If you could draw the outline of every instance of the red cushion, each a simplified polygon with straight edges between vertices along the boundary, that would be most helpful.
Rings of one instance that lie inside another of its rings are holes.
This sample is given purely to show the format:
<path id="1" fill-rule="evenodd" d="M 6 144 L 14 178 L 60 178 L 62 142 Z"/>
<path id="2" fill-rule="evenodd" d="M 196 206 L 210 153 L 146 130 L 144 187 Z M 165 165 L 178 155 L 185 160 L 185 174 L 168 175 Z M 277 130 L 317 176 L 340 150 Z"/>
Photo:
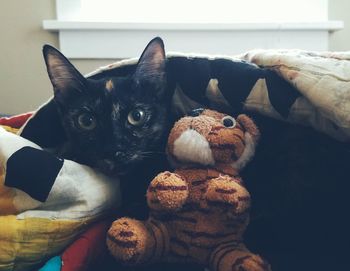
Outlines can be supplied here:
<path id="1" fill-rule="evenodd" d="M 106 245 L 106 234 L 111 224 L 111 220 L 106 220 L 97 223 L 93 225 L 85 232 L 65 250 L 62 256 L 62 263 L 63 263 L 61 271 L 84 271 L 86 270 L 97 261 L 109 254 Z"/>
<path id="2" fill-rule="evenodd" d="M 9 117 L 1 117 L 0 120 L 0 125 L 4 125 L 9 126 L 13 128 L 20 128 L 28 119 L 30 117 L 33 115 L 33 112 L 27 112 L 29 113 L 25 113 Z"/>

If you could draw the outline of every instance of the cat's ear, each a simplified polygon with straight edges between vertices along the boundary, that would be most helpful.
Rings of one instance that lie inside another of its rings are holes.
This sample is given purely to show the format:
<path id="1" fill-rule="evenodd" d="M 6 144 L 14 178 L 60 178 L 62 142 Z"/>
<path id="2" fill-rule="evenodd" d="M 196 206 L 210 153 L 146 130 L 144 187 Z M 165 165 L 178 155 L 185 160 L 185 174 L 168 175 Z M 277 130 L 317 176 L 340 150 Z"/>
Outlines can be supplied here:
<path id="1" fill-rule="evenodd" d="M 56 49 L 48 44 L 43 47 L 43 54 L 45 61 L 47 69 L 48 74 L 53 86 L 54 92 L 54 99 L 58 102 L 63 105 L 67 104 L 71 99 L 84 92 L 86 88 L 86 79 L 79 72 L 69 61 L 65 56 Z"/>
<path id="2" fill-rule="evenodd" d="M 158 83 L 164 81 L 165 77 L 165 55 L 164 44 L 161 38 L 157 37 L 152 39 L 146 47 L 143 52 L 140 58 L 136 68 L 135 74 L 135 78 L 139 80 L 146 80 L 152 82 Z"/>

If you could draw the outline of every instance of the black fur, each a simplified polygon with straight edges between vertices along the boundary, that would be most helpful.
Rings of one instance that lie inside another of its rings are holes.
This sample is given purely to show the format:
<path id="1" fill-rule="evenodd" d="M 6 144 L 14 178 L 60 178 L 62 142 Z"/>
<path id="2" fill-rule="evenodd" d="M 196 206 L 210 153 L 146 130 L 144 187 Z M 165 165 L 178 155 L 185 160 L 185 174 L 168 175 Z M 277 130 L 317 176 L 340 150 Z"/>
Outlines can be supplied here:
<path id="1" fill-rule="evenodd" d="M 350 264 L 347 260 L 350 249 L 350 217 L 349 213 L 350 201 L 348 194 L 350 190 L 348 171 L 350 148 L 348 144 L 339 142 L 310 128 L 291 124 L 258 115 L 251 114 L 261 131 L 261 138 L 253 159 L 242 172 L 242 176 L 246 183 L 252 197 L 252 215 L 250 224 L 246 233 L 247 243 L 251 249 L 264 255 L 272 265 L 273 270 L 350 270 Z"/>
<path id="2" fill-rule="evenodd" d="M 43 50 L 49 76 L 54 87 L 54 99 L 57 104 L 64 128 L 68 139 L 61 151 L 62 156 L 98 168 L 108 174 L 115 175 L 126 174 L 140 165 L 145 159 L 164 155 L 164 148 L 169 127 L 169 113 L 171 93 L 167 87 L 167 82 L 165 74 L 165 54 L 162 39 L 156 38 L 149 43 L 144 51 L 134 72 L 127 76 L 98 79 L 85 79 L 59 51 L 50 46 L 46 45 Z M 140 125 L 133 125 L 128 120 L 128 115 L 135 110 L 141 110 L 145 121 Z"/>

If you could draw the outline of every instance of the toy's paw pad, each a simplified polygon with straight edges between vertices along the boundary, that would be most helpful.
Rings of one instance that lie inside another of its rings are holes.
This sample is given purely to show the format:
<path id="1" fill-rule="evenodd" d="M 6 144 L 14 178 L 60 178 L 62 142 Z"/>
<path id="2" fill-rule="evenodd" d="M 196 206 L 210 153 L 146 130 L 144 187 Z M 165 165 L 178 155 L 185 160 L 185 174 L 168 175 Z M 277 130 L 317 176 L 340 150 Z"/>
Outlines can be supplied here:
<path id="1" fill-rule="evenodd" d="M 176 210 L 180 208 L 185 202 L 188 196 L 188 187 L 185 181 L 178 175 L 173 173 L 168 172 L 164 172 L 159 174 L 154 178 L 149 187 L 147 193 L 147 198 L 148 204 L 151 209 L 158 210 Z"/>
<path id="2" fill-rule="evenodd" d="M 232 271 L 271 271 L 270 265 L 259 256 L 257 255 L 247 255 L 249 256 L 244 256 L 240 258 L 236 259 L 235 263 L 232 266 Z"/>
<path id="3" fill-rule="evenodd" d="M 126 218 L 122 218 L 114 221 L 107 234 L 107 245 L 112 255 L 118 260 L 126 264 L 130 264 L 131 265 L 139 263 L 142 257 L 145 252 L 148 233 L 147 229 L 143 223 L 139 221 L 132 219 Z"/>
<path id="4" fill-rule="evenodd" d="M 228 176 L 220 176 L 220 177 L 213 179 L 209 182 L 207 191 L 205 196 L 209 208 L 218 208 L 222 210 L 225 209 L 236 214 L 240 214 L 244 212 L 249 209 L 250 203 L 250 197 L 249 193 L 245 188 Z"/>

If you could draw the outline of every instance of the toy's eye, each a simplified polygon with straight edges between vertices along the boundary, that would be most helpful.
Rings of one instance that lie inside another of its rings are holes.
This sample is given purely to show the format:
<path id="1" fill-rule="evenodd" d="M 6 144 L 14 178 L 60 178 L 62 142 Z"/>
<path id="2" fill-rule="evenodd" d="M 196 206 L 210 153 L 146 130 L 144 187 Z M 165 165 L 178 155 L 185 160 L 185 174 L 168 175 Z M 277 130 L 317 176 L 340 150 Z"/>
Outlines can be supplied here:
<path id="1" fill-rule="evenodd" d="M 233 117 L 229 116 L 225 116 L 222 120 L 222 124 L 226 127 L 229 128 L 234 128 L 236 125 L 236 121 Z"/>
<path id="2" fill-rule="evenodd" d="M 192 110 L 189 114 L 189 116 L 194 117 L 201 115 L 204 110 L 203 108 L 199 108 Z"/>
<path id="3" fill-rule="evenodd" d="M 89 130 L 89 131 L 94 129 L 95 128 L 96 128 L 97 123 L 96 118 L 92 115 L 94 114 L 88 113 L 83 113 L 79 115 L 77 121 L 78 119 L 78 123 L 79 127 L 85 130 Z"/>
<path id="4" fill-rule="evenodd" d="M 146 119 L 146 115 L 144 111 L 140 109 L 135 109 L 131 111 L 130 111 L 127 118 L 129 123 L 134 126 L 138 126 L 142 125 L 145 121 Z"/>

